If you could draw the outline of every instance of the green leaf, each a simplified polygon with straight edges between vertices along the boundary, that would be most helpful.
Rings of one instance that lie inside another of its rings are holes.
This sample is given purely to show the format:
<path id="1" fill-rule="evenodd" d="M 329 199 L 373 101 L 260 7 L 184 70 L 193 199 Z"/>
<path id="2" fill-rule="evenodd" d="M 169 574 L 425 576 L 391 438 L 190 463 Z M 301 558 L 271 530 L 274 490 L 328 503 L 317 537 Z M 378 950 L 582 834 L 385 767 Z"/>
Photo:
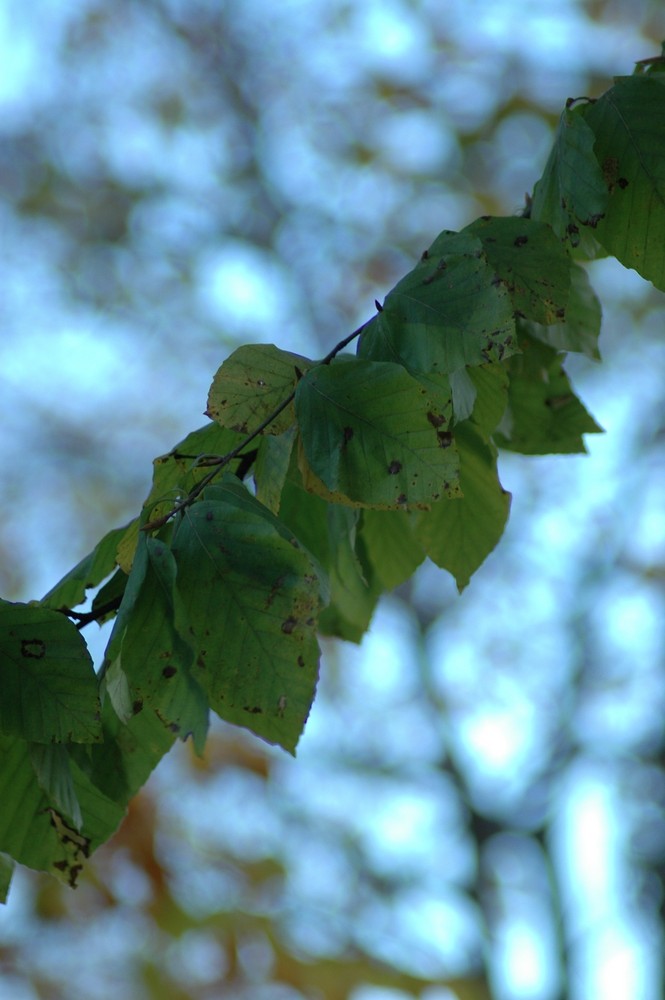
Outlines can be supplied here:
<path id="1" fill-rule="evenodd" d="M 563 367 L 563 357 L 553 349 L 525 335 L 522 339 L 523 354 L 511 363 L 508 407 L 494 438 L 499 447 L 526 454 L 578 453 L 586 451 L 582 434 L 599 433 L 603 431 L 593 419 L 574 393 Z"/>
<path id="2" fill-rule="evenodd" d="M 125 525 L 108 532 L 91 552 L 60 580 L 42 599 L 42 604 L 56 610 L 63 608 L 72 609 L 86 600 L 86 590 L 99 585 L 105 578 L 111 574 L 115 566 L 118 545 L 129 526 Z"/>
<path id="3" fill-rule="evenodd" d="M 208 724 L 208 701 L 191 672 L 194 656 L 193 650 L 184 637 L 187 633 L 187 623 L 176 586 L 176 565 L 172 554 L 164 542 L 141 534 L 128 587 L 133 584 L 132 576 L 139 581 L 137 592 L 132 594 L 131 613 L 120 619 L 120 635 L 114 639 L 113 647 L 127 683 L 127 695 L 135 715 L 138 707 L 145 712 L 152 712 L 166 729 L 183 739 L 192 734 L 196 751 L 201 754 L 204 748 Z"/>
<path id="4" fill-rule="evenodd" d="M 348 641 L 359 642 L 369 626 L 381 589 L 376 587 L 371 587 L 366 578 L 356 552 L 356 529 L 360 511 L 336 505 L 327 505 L 327 525 L 331 562 L 327 568 L 330 582 L 330 602 L 320 615 L 319 630 L 323 635 L 333 635 Z"/>
<path id="5" fill-rule="evenodd" d="M 284 351 L 271 344 L 255 344 L 240 347 L 222 364 L 213 379 L 208 398 L 207 415 L 224 427 L 246 434 L 255 431 L 289 396 L 294 390 L 298 380 L 312 366 L 313 362 L 299 355 Z M 281 434 L 293 423 L 293 408 L 290 403 L 270 424 L 264 431 L 270 434 Z"/>
<path id="6" fill-rule="evenodd" d="M 453 495 L 457 491 L 458 463 L 452 435 L 448 428 L 450 414 L 441 413 L 428 398 L 424 389 L 401 365 L 354 359 L 344 364 L 319 366 L 308 373 L 299 384 L 296 395 L 296 409 L 305 459 L 313 473 L 334 498 L 353 505 L 389 509 L 402 509 L 429 503 L 446 494 Z M 304 485 L 316 491 L 316 481 L 310 480 Z"/>
<path id="7" fill-rule="evenodd" d="M 605 216 L 596 229 L 596 237 L 607 250 L 626 266 L 634 269 L 661 290 L 665 290 L 665 158 L 663 154 L 663 137 L 665 133 L 665 95 L 661 76 L 640 75 L 622 78 L 589 109 L 586 118 L 596 137 L 595 152 L 609 190 L 609 198 Z"/>
<path id="8" fill-rule="evenodd" d="M 571 271 L 571 287 L 565 322 L 547 326 L 527 322 L 525 326 L 531 336 L 559 350 L 582 353 L 597 361 L 600 357 L 598 342 L 602 318 L 600 302 L 592 288 L 586 271 L 581 265 L 574 264 Z"/>
<path id="9" fill-rule="evenodd" d="M 76 829 L 80 831 L 83 822 L 80 805 L 76 796 L 70 764 L 70 760 L 66 747 L 62 744 L 54 744 L 48 745 L 33 743 L 29 747 L 30 758 L 40 787 L 44 790 L 55 807 L 73 823 Z"/>
<path id="10" fill-rule="evenodd" d="M 126 801 L 119 802 L 99 788 L 73 758 L 74 754 L 88 750 L 92 753 L 102 749 L 101 745 L 96 744 L 86 747 L 80 746 L 70 748 L 70 765 L 76 798 L 80 804 L 83 821 L 81 831 L 87 843 L 87 853 L 82 849 L 81 853 L 86 857 L 104 843 L 114 834 L 124 817 L 126 809 Z M 76 877 L 76 871 L 65 872 L 65 876 L 70 880 Z M 73 839 L 70 832 L 67 839 Z"/>
<path id="11" fill-rule="evenodd" d="M 299 541 L 320 563 L 326 570 L 330 565 L 331 560 L 330 543 L 328 532 L 328 509 L 330 505 L 321 497 L 305 490 L 302 486 L 296 466 L 295 477 L 290 474 L 283 485 L 278 513 L 280 521 L 288 527 Z"/>
<path id="12" fill-rule="evenodd" d="M 96 594 L 91 605 L 91 611 L 97 615 L 96 620 L 100 625 L 114 617 L 125 590 L 129 576 L 119 567 L 113 575 Z M 113 606 L 112 610 L 102 613 L 102 609 L 109 606 Z"/>
<path id="13" fill-rule="evenodd" d="M 97 683 L 91 659 L 84 641 L 75 626 L 61 613 L 39 606 L 0 601 L 0 732 L 35 742 L 90 742 L 101 740 Z"/>
<path id="14" fill-rule="evenodd" d="M 475 398 L 471 417 L 472 421 L 486 440 L 490 437 L 500 422 L 506 409 L 508 401 L 508 373 L 504 364 L 489 364 L 467 370 L 475 391 Z"/>
<path id="15" fill-rule="evenodd" d="M 372 581 L 377 580 L 383 590 L 390 591 L 410 578 L 425 558 L 425 553 L 415 536 L 414 529 L 418 515 L 409 512 L 362 510 L 356 548 L 367 577 Z"/>
<path id="16" fill-rule="evenodd" d="M 365 327 L 358 350 L 358 356 L 371 360 L 400 363 L 412 373 L 420 372 L 446 374 L 464 367 L 510 356 L 516 349 L 512 302 L 504 287 L 495 281 L 494 266 L 489 263 L 480 241 L 465 234 L 443 232 L 425 254 L 419 264 L 401 280 L 387 296 L 382 311 Z"/>
<path id="17" fill-rule="evenodd" d="M 4 854 L 0 854 L 0 904 L 6 904 L 12 879 L 15 868 L 15 863 L 11 858 Z"/>
<path id="18" fill-rule="evenodd" d="M 440 501 L 427 512 L 419 513 L 415 519 L 415 536 L 427 555 L 439 566 L 449 571 L 455 578 L 459 592 L 466 587 L 472 575 L 495 547 L 503 533 L 510 509 L 510 494 L 503 489 L 498 478 L 496 464 L 496 448 L 484 440 L 472 423 L 466 422 L 457 429 L 460 455 L 460 479 L 463 495 L 460 499 Z"/>
<path id="19" fill-rule="evenodd" d="M 291 528 L 294 534 L 324 568 L 328 576 L 330 591 L 329 601 L 319 617 L 319 630 L 322 634 L 338 636 L 349 641 L 358 642 L 369 625 L 380 592 L 367 580 L 355 550 L 356 529 L 359 510 L 328 503 L 321 497 L 304 490 L 292 477 L 285 482 L 281 498 L 279 512 L 280 519 Z"/>
<path id="20" fill-rule="evenodd" d="M 0 851 L 7 853 L 18 862 L 39 870 L 50 870 L 54 861 L 59 860 L 58 837 L 48 810 L 52 807 L 48 797 L 39 784 L 30 757 L 30 745 L 26 741 L 10 736 L 0 734 L 0 752 L 4 766 L 0 770 L 0 799 L 3 804 L 0 814 Z"/>
<path id="21" fill-rule="evenodd" d="M 86 746 L 74 746 L 70 748 L 70 755 L 91 787 L 122 810 L 145 783 L 155 767 L 174 744 L 176 736 L 152 711 L 143 711 L 143 703 L 132 703 L 128 683 L 119 663 L 116 659 L 108 668 L 103 683 L 104 698 L 102 712 L 103 743 Z M 116 704 L 122 714 L 122 719 L 116 710 Z"/>
<path id="22" fill-rule="evenodd" d="M 151 490 L 143 506 L 149 517 L 155 519 L 166 513 L 202 479 L 209 473 L 211 468 L 201 463 L 207 457 L 221 457 L 227 454 L 242 442 L 243 435 L 221 427 L 214 422 L 207 424 L 188 435 L 168 453 L 155 459 L 153 463 L 153 478 Z"/>
<path id="23" fill-rule="evenodd" d="M 605 212 L 608 200 L 607 186 L 594 152 L 595 134 L 585 119 L 589 103 L 566 108 L 561 116 L 553 147 L 542 177 L 535 186 L 530 218 L 549 224 L 558 237 L 569 242 L 573 248 L 580 245 L 580 226 L 594 230 Z"/>
<path id="24" fill-rule="evenodd" d="M 132 568 L 107 647 L 101 673 L 103 743 L 99 745 L 72 747 L 70 753 L 91 787 L 123 809 L 143 785 L 155 767 L 176 741 L 176 732 L 146 704 L 139 694 L 135 696 L 122 664 L 123 644 L 130 626 L 135 627 L 134 614 L 138 606 L 138 622 L 142 612 L 142 588 L 148 571 L 147 542 L 139 543 L 139 556 Z M 130 669 L 133 659 L 129 656 Z"/>
<path id="25" fill-rule="evenodd" d="M 150 520 L 157 520 L 170 512 L 178 501 L 182 500 L 210 471 L 210 466 L 206 464 L 206 459 L 224 457 L 244 441 L 244 436 L 221 427 L 217 423 L 211 422 L 189 434 L 168 453 L 153 460 L 153 476 L 151 489 L 142 507 L 142 516 L 134 519 L 127 527 L 118 545 L 117 560 L 119 566 L 125 574 L 130 574 L 141 526 Z"/>
<path id="26" fill-rule="evenodd" d="M 281 496 L 289 469 L 294 445 L 296 438 L 296 427 L 292 426 L 282 434 L 267 436 L 261 439 L 258 451 L 254 474 L 257 499 L 267 507 L 272 513 L 277 514 L 279 510 Z"/>
<path id="27" fill-rule="evenodd" d="M 0 813 L 0 851 L 7 853 L 17 861 L 36 869 L 50 871 L 70 886 L 74 886 L 84 863 L 94 849 L 107 840 L 117 827 L 123 816 L 123 810 L 93 786 L 74 761 L 70 760 L 74 797 L 81 807 L 82 823 L 80 831 L 60 812 L 55 802 L 39 783 L 32 758 L 33 749 L 27 741 L 0 734 L 0 753 L 4 762 L 0 774 L 0 799 L 4 805 Z M 78 747 L 78 751 L 99 749 L 95 747 Z"/>
<path id="28" fill-rule="evenodd" d="M 223 486 L 208 490 L 206 498 L 191 507 L 177 526 L 172 546 L 177 566 L 177 584 L 196 653 L 196 678 L 209 696 L 211 706 L 226 721 L 249 728 L 258 735 L 293 752 L 308 715 L 317 682 L 319 652 L 316 637 L 317 615 L 326 595 L 320 568 L 287 528 L 241 486 L 228 477 Z"/>
<path id="29" fill-rule="evenodd" d="M 515 217 L 501 218 L 487 216 L 477 220 L 462 232 L 480 238 L 488 259 L 500 280 L 508 290 L 516 313 L 521 316 L 545 324 L 551 324 L 564 319 L 569 294 L 571 260 L 549 225 L 528 219 Z M 484 361 L 498 360 L 487 356 Z"/>

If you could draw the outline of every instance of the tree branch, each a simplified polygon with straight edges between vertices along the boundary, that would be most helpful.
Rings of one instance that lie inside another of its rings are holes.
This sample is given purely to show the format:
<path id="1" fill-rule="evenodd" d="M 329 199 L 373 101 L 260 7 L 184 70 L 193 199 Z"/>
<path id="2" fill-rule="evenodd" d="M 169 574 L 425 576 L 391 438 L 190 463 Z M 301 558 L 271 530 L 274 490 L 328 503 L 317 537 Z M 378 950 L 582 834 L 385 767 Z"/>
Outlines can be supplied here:
<path id="1" fill-rule="evenodd" d="M 168 513 L 143 525 L 140 530 L 144 532 L 155 531 L 162 527 L 174 516 L 192 504 L 223 468 L 227 466 L 234 458 L 238 457 L 245 447 L 258 436 L 293 402 L 295 395 L 295 388 L 261 423 L 255 430 L 245 436 L 242 442 L 224 456 L 206 458 L 200 465 L 213 466 L 208 474 L 194 486 L 187 496 L 176 504 Z M 352 333 L 338 343 L 318 364 L 323 365 L 330 364 L 336 355 L 361 334 L 370 321 L 366 321 Z"/>

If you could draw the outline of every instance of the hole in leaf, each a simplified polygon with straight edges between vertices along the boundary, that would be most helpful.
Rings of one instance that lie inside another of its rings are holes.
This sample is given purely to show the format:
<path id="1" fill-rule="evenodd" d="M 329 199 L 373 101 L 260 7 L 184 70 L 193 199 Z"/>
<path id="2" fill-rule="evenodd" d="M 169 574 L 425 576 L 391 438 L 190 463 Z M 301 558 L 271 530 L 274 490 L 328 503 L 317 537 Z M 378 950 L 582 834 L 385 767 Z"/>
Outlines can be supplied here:
<path id="1" fill-rule="evenodd" d="M 39 659 L 43 658 L 46 654 L 46 645 L 44 641 L 40 639 L 25 639 L 21 641 L 21 654 L 24 658 Z"/>

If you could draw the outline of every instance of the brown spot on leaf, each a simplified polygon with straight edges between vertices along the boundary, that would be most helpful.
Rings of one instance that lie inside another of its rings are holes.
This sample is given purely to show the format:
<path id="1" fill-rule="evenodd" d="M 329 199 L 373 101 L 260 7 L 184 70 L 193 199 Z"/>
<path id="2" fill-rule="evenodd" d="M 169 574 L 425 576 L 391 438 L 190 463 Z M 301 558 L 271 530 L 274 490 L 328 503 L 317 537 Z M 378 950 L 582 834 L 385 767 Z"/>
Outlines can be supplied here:
<path id="1" fill-rule="evenodd" d="M 250 707 L 245 705 L 242 710 L 251 714 L 262 714 L 262 709 L 257 706 Z"/>
<path id="2" fill-rule="evenodd" d="M 617 180 L 619 163 L 616 157 L 607 157 L 602 164 L 602 170 L 604 179 L 610 191 L 611 192 Z"/>
<path id="3" fill-rule="evenodd" d="M 77 881 L 79 875 L 82 870 L 83 866 L 80 864 L 76 865 L 72 865 L 69 872 L 68 885 L 69 883 L 70 888 L 75 888 Z"/>
<path id="4" fill-rule="evenodd" d="M 396 502 L 396 503 L 401 504 L 406 504 L 407 502 L 407 496 L 403 493 L 397 497 Z"/>
<path id="5" fill-rule="evenodd" d="M 617 181 L 618 186 L 623 190 L 624 189 L 629 185 L 629 182 L 627 178 L 623 177 L 619 177 Z"/>
<path id="6" fill-rule="evenodd" d="M 446 419 L 443 415 L 439 414 L 429 411 L 427 414 L 427 418 L 431 425 L 437 428 L 441 427 L 446 421 Z"/>
<path id="7" fill-rule="evenodd" d="M 514 243 L 514 247 L 522 247 L 528 243 L 528 237 L 525 235 L 520 235 L 515 238 Z"/>
<path id="8" fill-rule="evenodd" d="M 135 715 L 139 714 L 143 709 L 143 699 L 138 699 L 133 702 L 132 709 L 132 714 Z"/>
<path id="9" fill-rule="evenodd" d="M 265 605 L 266 609 L 270 607 L 273 602 L 279 591 L 283 586 L 285 582 L 285 577 L 281 575 L 275 582 L 272 586 Z"/>
<path id="10" fill-rule="evenodd" d="M 442 258 L 437 264 L 435 270 L 427 277 L 423 280 L 422 284 L 427 285 L 431 284 L 447 267 L 447 262 Z"/>
<path id="11" fill-rule="evenodd" d="M 437 431 L 437 437 L 439 441 L 440 447 L 445 448 L 449 447 L 452 443 L 453 439 L 453 434 L 449 431 Z"/>
<path id="12" fill-rule="evenodd" d="M 282 623 L 281 628 L 282 632 L 286 634 L 291 634 L 294 630 L 297 624 L 297 622 L 293 617 L 289 617 Z"/>
<path id="13" fill-rule="evenodd" d="M 353 428 L 349 426 L 343 428 L 343 447 L 353 438 L 354 432 Z"/>
<path id="14" fill-rule="evenodd" d="M 162 675 L 167 679 L 173 677 L 177 672 L 177 668 L 172 665 L 167 665 L 162 671 Z"/>
<path id="15" fill-rule="evenodd" d="M 206 512 L 205 519 L 208 521 L 212 521 L 214 518 L 213 512 L 209 510 L 209 511 Z"/>
<path id="16" fill-rule="evenodd" d="M 575 399 L 574 395 L 569 393 L 550 397 L 545 400 L 545 405 L 554 411 L 562 409 Z"/>
<path id="17" fill-rule="evenodd" d="M 402 464 L 397 460 L 393 460 L 388 467 L 389 474 L 394 475 L 398 474 L 402 468 Z"/>
<path id="18" fill-rule="evenodd" d="M 305 666 L 305 661 L 304 659 L 300 654 L 297 659 L 297 665 L 302 668 Z"/>

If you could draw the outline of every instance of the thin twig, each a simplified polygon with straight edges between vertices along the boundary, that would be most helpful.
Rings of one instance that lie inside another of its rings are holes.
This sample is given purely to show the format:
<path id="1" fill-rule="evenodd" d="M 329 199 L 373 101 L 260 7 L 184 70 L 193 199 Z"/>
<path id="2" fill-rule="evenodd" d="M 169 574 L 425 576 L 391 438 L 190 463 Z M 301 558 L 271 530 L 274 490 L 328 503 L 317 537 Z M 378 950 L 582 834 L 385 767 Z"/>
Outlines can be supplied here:
<path id="1" fill-rule="evenodd" d="M 211 458 L 206 461 L 206 465 L 214 465 L 209 473 L 193 487 L 191 491 L 166 514 L 143 525 L 140 530 L 144 532 L 157 530 L 162 527 L 175 515 L 192 504 L 196 499 L 226 465 L 239 455 L 242 450 L 253 440 L 261 434 L 295 399 L 295 388 L 264 421 L 254 430 L 243 438 L 242 442 L 225 455 L 215 459 Z M 318 364 L 323 365 L 329 364 L 340 351 L 360 335 L 369 321 L 366 321 L 351 334 L 338 343 Z"/>
<path id="2" fill-rule="evenodd" d="M 77 629 L 81 630 L 92 622 L 104 617 L 112 612 L 117 611 L 120 605 L 122 599 L 122 595 L 118 595 L 94 609 L 87 612 L 78 612 L 68 608 L 64 608 L 57 609 L 69 617 L 75 619 Z"/>

